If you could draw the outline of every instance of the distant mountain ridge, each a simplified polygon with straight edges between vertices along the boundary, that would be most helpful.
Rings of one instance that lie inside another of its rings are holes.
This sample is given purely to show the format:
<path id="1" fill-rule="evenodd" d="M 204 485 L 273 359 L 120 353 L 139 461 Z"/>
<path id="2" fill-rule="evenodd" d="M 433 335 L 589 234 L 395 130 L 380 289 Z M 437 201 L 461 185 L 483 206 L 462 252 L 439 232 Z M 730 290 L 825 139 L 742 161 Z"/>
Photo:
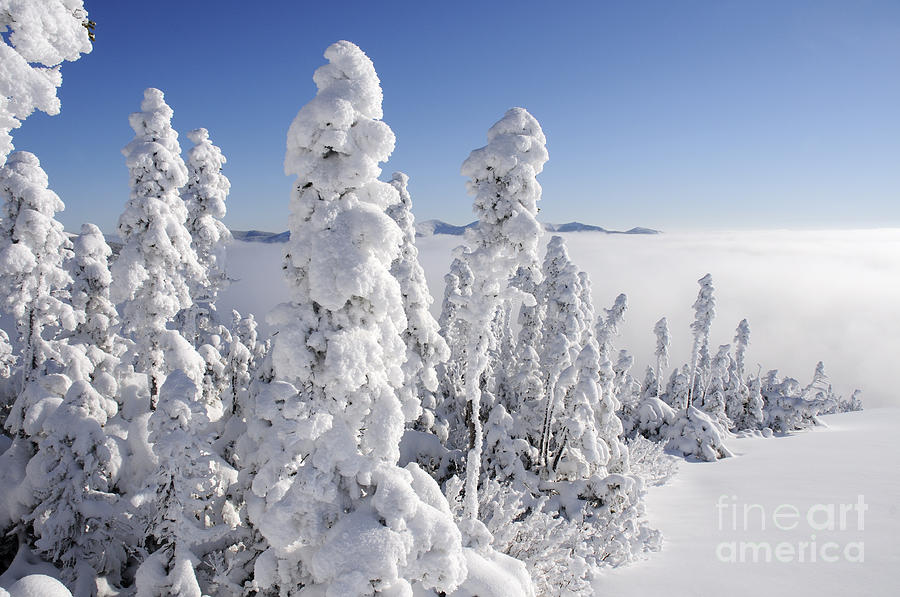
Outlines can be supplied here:
<path id="1" fill-rule="evenodd" d="M 637 227 L 624 231 L 609 230 L 598 226 L 575 222 L 560 224 L 543 224 L 544 229 L 549 232 L 598 232 L 608 234 L 638 234 L 649 235 L 660 234 L 660 231 L 642 227 Z M 476 226 L 477 222 L 472 222 L 463 226 L 455 225 L 438 220 L 426 220 L 415 224 L 417 237 L 425 237 L 435 235 L 443 235 L 460 236 L 464 234 L 465 230 Z M 254 230 L 245 231 L 231 230 L 234 239 L 246 242 L 277 243 L 287 242 L 290 237 L 289 231 L 276 233 Z"/>
<path id="2" fill-rule="evenodd" d="M 232 230 L 231 232 L 234 239 L 246 242 L 277 243 L 287 242 L 290 237 L 290 232 L 286 231 L 279 233 L 268 232 L 255 230 L 244 231 Z"/>

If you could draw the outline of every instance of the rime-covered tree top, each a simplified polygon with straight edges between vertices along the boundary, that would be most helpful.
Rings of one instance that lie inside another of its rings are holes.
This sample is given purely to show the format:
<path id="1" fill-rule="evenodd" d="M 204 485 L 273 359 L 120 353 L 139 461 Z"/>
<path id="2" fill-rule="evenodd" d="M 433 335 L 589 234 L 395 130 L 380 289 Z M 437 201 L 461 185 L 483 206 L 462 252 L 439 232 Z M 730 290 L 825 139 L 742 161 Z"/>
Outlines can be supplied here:
<path id="1" fill-rule="evenodd" d="M 71 244 L 65 234 L 62 224 L 55 220 L 55 214 L 64 208 L 62 201 L 48 186 L 48 179 L 37 157 L 30 153 L 21 151 L 12 154 L 0 171 L 0 199 L 4 200 L 0 222 L 0 274 L 7 279 L 1 292 L 5 309 L 20 319 L 27 307 L 48 294 L 63 288 L 72 280 L 62 267 L 63 260 L 70 253 Z M 71 319 L 71 309 L 53 299 L 55 306 L 45 302 L 41 308 L 52 319 L 65 313 Z"/>
<path id="2" fill-rule="evenodd" d="M 387 125 L 379 120 L 382 116 L 382 93 L 379 80 L 371 61 L 356 45 L 346 41 L 339 41 L 329 47 L 324 54 L 329 63 L 322 66 L 314 73 L 314 80 L 318 88 L 317 96 L 302 108 L 290 126 L 284 166 L 286 175 L 297 175 L 298 188 L 310 184 L 329 201 L 349 189 L 359 188 L 375 180 L 382 173 L 378 163 L 385 161 L 393 151 L 395 140 L 394 134 Z M 393 193 L 380 193 L 371 198 L 385 207 L 395 201 Z"/>
<path id="3" fill-rule="evenodd" d="M 439 326 L 429 311 L 433 299 L 428 289 L 424 271 L 418 260 L 418 250 L 415 245 L 415 231 L 411 197 L 407 188 L 408 176 L 401 172 L 394 172 L 391 183 L 399 194 L 400 202 L 388 208 L 387 213 L 398 225 L 403 233 L 403 241 L 399 254 L 391 266 L 391 273 L 399 282 L 407 324 L 402 336 L 407 348 L 406 361 L 403 366 L 405 380 L 399 394 L 407 420 L 414 420 L 418 415 L 419 401 L 427 399 L 429 403 L 434 401 L 432 395 L 437 389 L 438 382 L 435 367 L 449 358 L 449 347 L 439 332 Z"/>
<path id="4" fill-rule="evenodd" d="M 570 260 L 563 237 L 553 236 L 548 244 L 542 270 L 543 280 L 541 285 L 542 301 L 544 308 L 542 323 L 543 331 L 540 358 L 546 374 L 554 376 L 574 361 L 580 348 L 578 344 L 581 335 L 579 311 L 581 290 L 576 268 Z"/>
<path id="5" fill-rule="evenodd" d="M 211 271 L 210 278 L 219 278 L 225 275 L 218 249 L 231 239 L 231 234 L 222 221 L 226 214 L 226 199 L 230 189 L 230 180 L 221 172 L 226 159 L 219 148 L 210 141 L 207 129 L 201 128 L 187 132 L 187 137 L 194 145 L 188 152 L 186 162 L 188 179 L 182 193 L 188 212 L 187 225 L 201 264 Z"/>
<path id="6" fill-rule="evenodd" d="M 73 241 L 74 256 L 71 266 L 73 285 L 71 296 L 72 304 L 79 316 L 79 322 L 76 332 L 84 340 L 109 352 L 112 348 L 111 328 L 117 324 L 118 316 L 114 306 L 109 298 L 109 289 L 111 282 L 111 276 L 108 265 L 111 250 L 99 228 L 91 223 L 82 224 L 81 233 Z"/>
<path id="7" fill-rule="evenodd" d="M 132 190 L 131 194 L 132 200 L 137 198 L 158 197 L 181 187 L 187 182 L 187 171 L 181 156 L 181 148 L 177 139 L 177 134 L 171 126 L 173 111 L 165 101 L 163 92 L 154 88 L 147 88 L 144 93 L 140 111 L 129 115 L 129 123 L 135 133 L 135 138 L 122 149 L 129 171 Z M 134 223 L 123 215 L 119 225 L 119 231 L 124 237 L 131 233 Z"/>
<path id="8" fill-rule="evenodd" d="M 695 319 L 690 328 L 697 334 L 704 335 L 708 335 L 711 324 L 715 316 L 715 300 L 711 274 L 707 274 L 697 281 L 700 287 L 698 296 L 693 306 L 695 313 Z"/>
<path id="9" fill-rule="evenodd" d="M 62 81 L 59 65 L 64 61 L 73 61 L 92 50 L 88 31 L 84 25 L 87 19 L 82 0 L 0 0 L 0 64 L 0 165 L 12 149 L 11 130 L 16 128 L 36 109 L 51 115 L 59 114 L 60 104 L 56 91 Z"/>
<path id="10" fill-rule="evenodd" d="M 376 180 L 381 172 L 380 163 L 388 158 L 394 147 L 395 138 L 389 127 L 380 120 L 382 91 L 370 59 L 351 42 L 339 41 L 324 52 L 329 63 L 317 69 L 314 79 L 319 88 L 317 96 L 300 109 L 288 132 L 285 173 L 297 176 L 292 204 L 290 226 L 292 234 L 287 250 L 288 281 L 295 289 L 294 298 L 299 302 L 312 300 L 330 309 L 340 308 L 353 296 L 363 296 L 375 291 L 380 267 L 366 267 L 367 262 L 391 263 L 401 242 L 401 232 L 395 223 L 383 213 L 385 209 L 399 200 L 397 191 L 389 184 Z"/>
<path id="11" fill-rule="evenodd" d="M 662 317 L 654 326 L 654 330 L 657 340 L 656 349 L 654 355 L 660 360 L 660 364 L 664 367 L 668 365 L 668 350 L 670 343 L 670 338 L 667 321 L 666 317 Z"/>
<path id="12" fill-rule="evenodd" d="M 115 302 L 128 301 L 122 317 L 127 329 L 138 328 L 138 320 L 148 316 L 157 329 L 181 309 L 191 305 L 186 278 L 202 279 L 203 275 L 191 244 L 191 237 L 185 226 L 187 211 L 178 191 L 187 181 L 187 170 L 181 157 L 177 134 L 171 126 L 172 110 L 166 103 L 161 90 L 150 88 L 145 91 L 140 111 L 130 115 L 129 122 L 135 133 L 134 139 L 122 150 L 129 172 L 131 191 L 130 198 L 119 220 L 118 229 L 124 244 L 119 257 L 112 266 L 113 282 L 110 293 Z"/>
<path id="13" fill-rule="evenodd" d="M 750 343 L 750 328 L 747 319 L 742 319 L 736 330 L 736 334 L 733 340 L 736 346 L 735 359 L 735 365 L 739 375 L 743 376 L 744 366 L 744 359 L 746 350 Z"/>
<path id="14" fill-rule="evenodd" d="M 624 321 L 625 313 L 627 309 L 627 297 L 624 293 L 617 296 L 611 308 L 603 310 L 606 314 L 606 318 L 599 317 L 596 327 L 596 334 L 600 352 L 601 358 L 611 359 L 612 340 L 619 334 L 619 328 Z"/>
<path id="15" fill-rule="evenodd" d="M 545 136 L 537 120 L 523 108 L 516 107 L 508 110 L 502 119 L 493 125 L 487 133 L 488 144 L 484 147 L 474 150 L 462 165 L 461 174 L 472 179 L 467 182 L 468 193 L 474 197 L 473 209 L 480 224 L 473 234 L 476 246 L 496 244 L 530 252 L 535 251 L 542 230 L 536 218 L 538 201 L 541 196 L 541 186 L 535 179 L 548 159 Z"/>

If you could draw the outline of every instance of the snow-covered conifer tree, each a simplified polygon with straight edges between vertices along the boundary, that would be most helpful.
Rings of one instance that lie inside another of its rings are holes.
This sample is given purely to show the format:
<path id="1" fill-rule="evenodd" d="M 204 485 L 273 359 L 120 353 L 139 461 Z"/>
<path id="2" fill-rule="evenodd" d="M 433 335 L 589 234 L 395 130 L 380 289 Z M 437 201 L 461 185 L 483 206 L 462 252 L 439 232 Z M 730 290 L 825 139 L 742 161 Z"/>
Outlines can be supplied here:
<path id="1" fill-rule="evenodd" d="M 733 455 L 724 443 L 726 433 L 717 420 L 694 406 L 689 405 L 685 410 L 678 412 L 678 416 L 668 429 L 668 438 L 667 448 L 677 451 L 686 456 L 694 456 L 706 461 L 713 461 Z"/>
<path id="2" fill-rule="evenodd" d="M 67 287 L 72 280 L 63 267 L 64 260 L 71 255 L 71 243 L 54 215 L 65 207 L 57 195 L 48 188 L 48 179 L 35 155 L 20 151 L 10 155 L 6 163 L 0 170 L 0 197 L 4 202 L 0 219 L 0 296 L 4 310 L 15 318 L 22 350 L 23 386 L 45 371 L 47 359 L 57 358 L 52 339 L 60 328 L 72 330 L 76 323 L 75 313 L 68 301 Z"/>
<path id="3" fill-rule="evenodd" d="M 187 183 L 187 171 L 181 156 L 176 132 L 171 127 L 172 109 L 165 103 L 163 93 L 157 89 L 150 88 L 145 91 L 140 112 L 132 113 L 129 120 L 136 137 L 122 150 L 129 170 L 131 186 L 130 198 L 119 220 L 118 228 L 123 244 L 120 254 L 112 266 L 111 298 L 120 306 L 123 333 L 135 341 L 132 353 L 136 371 L 147 374 L 151 405 L 155 402 L 161 384 L 169 370 L 165 362 L 162 336 L 166 333 L 166 324 L 181 310 L 191 305 L 188 279 L 203 280 L 204 275 L 191 244 L 191 236 L 186 227 L 187 209 L 177 190 Z"/>
<path id="4" fill-rule="evenodd" d="M 596 367 L 598 356 L 593 342 L 588 342 L 580 351 L 574 363 L 561 376 L 558 386 L 561 391 L 565 387 L 564 394 L 560 397 L 561 409 L 559 424 L 562 431 L 551 466 L 555 473 L 562 478 L 573 480 L 585 479 L 599 472 L 605 472 L 605 468 L 610 456 L 610 450 L 603 438 L 599 437 L 595 425 L 596 416 L 593 405 L 600 405 L 601 399 L 599 392 L 599 377 Z M 568 383 L 565 378 L 572 378 Z"/>
<path id="5" fill-rule="evenodd" d="M 394 135 L 381 118 L 382 91 L 371 61 L 355 44 L 341 40 L 324 52 L 328 62 L 313 75 L 319 93 L 299 111 L 288 132 L 285 172 L 297 176 L 291 204 L 291 241 L 287 244 L 284 269 L 293 300 L 276 308 L 269 320 L 278 327 L 270 358 L 275 382 L 257 384 L 254 412 L 248 414 L 247 439 L 254 444 L 255 471 L 248 500 L 249 517 L 271 546 L 257 559 L 255 581 L 261 589 L 278 587 L 282 595 L 294 595 L 303 587 L 330 595 L 411 594 L 411 584 L 451 593 L 466 575 L 460 534 L 436 483 L 413 463 L 402 469 L 397 466 L 405 416 L 396 390 L 402 386 L 405 349 L 401 334 L 406 327 L 400 285 L 389 271 L 402 243 L 402 232 L 384 210 L 399 200 L 395 187 L 377 180 L 382 163 L 394 148 Z"/>
<path id="6" fill-rule="evenodd" d="M 143 562 L 136 575 L 137 597 L 160 597 L 167 595 L 202 596 L 195 570 L 206 548 L 226 535 L 231 530 L 223 517 L 224 497 L 227 487 L 236 481 L 237 472 L 214 454 L 209 436 L 203 433 L 209 423 L 198 386 L 182 370 L 175 370 L 167 378 L 161 389 L 157 407 L 148 420 L 149 436 L 158 464 L 149 489 L 156 511 L 152 518 L 149 529 L 159 548 Z"/>
<path id="7" fill-rule="evenodd" d="M 517 410 L 518 436 L 527 439 L 530 445 L 536 447 L 540 446 L 542 424 L 543 420 L 544 387 L 539 354 L 543 323 L 543 308 L 540 290 L 542 279 L 540 265 L 536 260 L 519 268 L 515 277 L 515 285 L 520 290 L 534 297 L 534 305 L 523 303 L 519 309 L 518 317 L 519 331 L 515 351 L 515 372 L 510 381 L 510 393 L 517 397 L 516 406 L 506 405 Z"/>
<path id="8" fill-rule="evenodd" d="M 212 144 L 206 128 L 191 130 L 186 136 L 195 144 L 188 152 L 186 160 L 187 182 L 181 190 L 181 196 L 187 208 L 186 226 L 190 233 L 192 245 L 205 275 L 198 279 L 189 279 L 192 305 L 184 315 L 185 335 L 196 347 L 201 343 L 200 332 L 210 327 L 218 294 L 228 282 L 225 267 L 225 247 L 232 237 L 230 232 L 222 221 L 226 213 L 226 200 L 231 183 L 221 170 L 226 160 L 219 147 Z M 204 336 L 202 342 L 209 341 Z"/>
<path id="9" fill-rule="evenodd" d="M 743 412 L 743 419 L 738 425 L 738 429 L 757 429 L 761 427 L 765 420 L 765 414 L 764 409 L 765 405 L 761 389 L 761 382 L 759 378 L 755 376 L 750 379 L 748 386 L 748 400 Z"/>
<path id="10" fill-rule="evenodd" d="M 630 371 L 634 363 L 634 358 L 627 350 L 621 349 L 613 366 L 614 378 L 613 383 L 614 393 L 620 409 L 619 413 L 622 420 L 625 435 L 631 435 L 635 427 L 637 410 L 641 397 L 641 387 L 639 382 L 631 375 Z"/>
<path id="11" fill-rule="evenodd" d="M 779 379 L 777 370 L 770 370 L 762 382 L 761 392 L 764 399 L 765 425 L 777 432 L 786 433 L 820 424 L 817 415 L 821 414 L 827 407 L 827 400 L 806 398 L 807 390 L 796 379 L 789 377 Z"/>
<path id="12" fill-rule="evenodd" d="M 445 285 L 441 311 L 438 321 L 441 335 L 447 343 L 450 353 L 448 359 L 436 367 L 439 380 L 437 418 L 447 423 L 447 436 L 440 439 L 448 446 L 463 449 L 467 444 L 468 433 L 466 429 L 464 381 L 466 340 L 469 334 L 468 323 L 461 316 L 460 306 L 471 296 L 473 276 L 464 256 L 458 254 L 451 263 L 449 272 L 444 276 Z"/>
<path id="13" fill-rule="evenodd" d="M 27 518 L 32 524 L 38 550 L 52 561 L 65 567 L 66 574 L 82 576 L 81 582 L 93 587 L 95 575 L 110 576 L 115 582 L 126 561 L 125 546 L 121 543 L 117 507 L 119 499 L 114 487 L 122 461 L 117 444 L 107 436 L 102 427 L 118 411 L 115 401 L 100 394 L 86 380 L 78 380 L 72 384 L 59 407 L 48 416 L 36 438 L 38 450 L 27 466 L 27 485 L 33 493 L 35 504 Z"/>
<path id="14" fill-rule="evenodd" d="M 569 259 L 564 240 L 559 236 L 553 236 L 549 242 L 542 269 L 543 280 L 540 291 L 543 310 L 543 327 L 540 347 L 540 362 L 543 376 L 542 383 L 544 388 L 542 429 L 540 435 L 539 456 L 541 465 L 548 468 L 552 465 L 549 461 L 553 428 L 554 411 L 557 406 L 555 399 L 565 393 L 556 391 L 557 380 L 564 371 L 573 364 L 578 354 L 581 331 L 578 311 L 581 291 L 576 268 Z M 575 386 L 574 371 L 570 385 Z"/>
<path id="15" fill-rule="evenodd" d="M 0 378 L 9 378 L 16 360 L 7 334 L 4 330 L 0 329 Z M 5 419 L 5 413 L 0 412 L 0 427 Z"/>
<path id="16" fill-rule="evenodd" d="M 62 81 L 59 65 L 64 61 L 76 61 L 82 54 L 91 52 L 91 34 L 88 28 L 89 22 L 81 0 L 31 0 L 26 2 L 3 0 L 0 5 L 0 62 L 3 66 L 0 70 L 0 167 L 13 149 L 11 134 L 36 109 L 52 116 L 60 112 L 60 102 L 56 92 Z"/>
<path id="17" fill-rule="evenodd" d="M 734 429 L 738 430 L 758 428 L 762 421 L 762 403 L 752 398 L 751 393 L 745 380 L 745 355 L 750 339 L 750 329 L 747 320 L 743 319 L 738 325 L 734 339 L 735 353 L 729 372 L 729 377 L 725 392 L 726 404 L 726 413 L 734 425 Z"/>
<path id="18" fill-rule="evenodd" d="M 582 330 L 578 344 L 582 346 L 586 345 L 592 338 L 596 343 L 594 326 L 596 321 L 596 313 L 593 305 L 592 284 L 589 274 L 584 271 L 578 271 L 578 278 L 580 291 L 579 300 L 579 312 L 580 326 Z"/>
<path id="19" fill-rule="evenodd" d="M 830 388 L 829 378 L 825 372 L 824 361 L 819 361 L 816 365 L 813 376 L 810 382 L 803 392 L 803 397 L 807 399 L 815 399 L 817 398 L 824 399 L 829 392 Z"/>
<path id="20" fill-rule="evenodd" d="M 391 184 L 398 191 L 400 202 L 388 207 L 387 213 L 398 225 L 403 234 L 403 240 L 399 254 L 391 265 L 391 273 L 399 282 L 407 326 L 402 335 L 406 348 L 406 360 L 403 366 L 404 384 L 398 393 L 407 421 L 418 421 L 418 427 L 425 432 L 431 430 L 435 424 L 435 409 L 437 405 L 434 395 L 438 388 L 438 379 L 435 369 L 438 364 L 447 360 L 450 356 L 447 344 L 440 334 L 438 324 L 428 309 L 433 301 L 428 289 L 424 271 L 418 260 L 418 250 L 415 245 L 415 232 L 411 198 L 407 188 L 408 176 L 401 172 L 394 172 Z"/>
<path id="21" fill-rule="evenodd" d="M 232 314 L 231 338 L 226 365 L 227 390 L 228 397 L 223 399 L 223 403 L 230 405 L 233 416 L 242 417 L 247 406 L 247 395 L 250 385 L 252 375 L 263 355 L 264 348 L 260 346 L 257 333 L 257 323 L 252 313 L 245 318 L 237 311 L 233 309 Z"/>
<path id="22" fill-rule="evenodd" d="M 473 209 L 480 224 L 469 232 L 469 248 L 465 255 L 473 274 L 472 294 L 465 306 L 463 315 L 469 323 L 469 333 L 466 345 L 465 395 L 469 405 L 471 436 L 466 468 L 465 510 L 468 520 L 478 520 L 477 486 L 480 475 L 482 447 L 481 396 L 481 377 L 488 364 L 489 335 L 483 332 L 489 328 L 502 301 L 514 293 L 508 282 L 519 267 L 533 259 L 541 229 L 536 217 L 541 188 L 535 177 L 541 172 L 548 156 L 545 146 L 546 139 L 537 120 L 522 108 L 512 108 L 488 130 L 488 144 L 472 152 L 462 165 L 461 173 L 471 179 L 467 183 L 468 193 L 474 197 Z"/>
<path id="23" fill-rule="evenodd" d="M 603 309 L 607 317 L 598 316 L 596 325 L 595 334 L 598 345 L 598 352 L 600 360 L 600 380 L 602 391 L 608 394 L 615 394 L 614 380 L 615 374 L 613 367 L 615 357 L 614 352 L 613 341 L 619 332 L 619 328 L 624 321 L 624 316 L 627 309 L 627 296 L 619 293 L 610 309 Z"/>
<path id="24" fill-rule="evenodd" d="M 690 390 L 690 367 L 686 364 L 679 368 L 674 369 L 671 374 L 663 397 L 664 401 L 677 411 L 687 409 Z"/>
<path id="25" fill-rule="evenodd" d="M 118 322 L 118 314 L 109 297 L 111 278 L 108 262 L 112 252 L 99 228 L 93 224 L 87 223 L 82 225 L 81 232 L 73 241 L 73 257 L 70 268 L 73 281 L 71 293 L 71 304 L 75 310 L 78 321 L 72 340 L 88 346 L 89 356 L 96 367 L 101 361 L 119 355 L 123 348 L 121 338 L 114 332 Z M 113 365 L 110 359 L 105 370 L 110 371 Z"/>
<path id="26" fill-rule="evenodd" d="M 613 341 L 618 334 L 620 326 L 624 323 L 624 316 L 627 309 L 627 296 L 624 294 L 619 294 L 614 301 L 614 304 L 608 309 L 604 309 L 606 317 L 599 317 L 596 326 L 596 337 L 599 347 L 601 360 L 605 358 L 612 363 L 613 356 Z"/>
<path id="27" fill-rule="evenodd" d="M 742 319 L 736 330 L 736 334 L 734 338 L 735 349 L 734 364 L 734 370 L 738 377 L 743 378 L 745 374 L 745 357 L 747 348 L 750 342 L 750 329 L 747 319 Z"/>
<path id="28" fill-rule="evenodd" d="M 631 428 L 637 434 L 653 441 L 659 441 L 664 432 L 666 426 L 670 425 L 676 418 L 675 411 L 659 397 L 661 393 L 662 380 L 657 378 L 653 366 L 647 368 L 640 402 L 632 413 Z"/>
<path id="29" fill-rule="evenodd" d="M 657 342 L 655 353 L 656 359 L 656 368 L 655 372 L 657 381 L 657 398 L 659 398 L 661 393 L 663 369 L 668 366 L 668 354 L 670 342 L 670 337 L 668 327 L 667 320 L 664 316 L 654 325 L 654 332 L 656 336 Z"/>
<path id="30" fill-rule="evenodd" d="M 732 361 L 730 354 L 731 345 L 725 344 L 720 346 L 711 363 L 706 389 L 697 404 L 705 412 L 716 419 L 725 429 L 729 429 L 733 423 L 727 415 L 727 392 Z"/>
<path id="31" fill-rule="evenodd" d="M 698 281 L 700 288 L 698 296 L 693 306 L 695 313 L 695 318 L 690 327 L 694 335 L 690 367 L 690 386 L 688 402 L 689 407 L 695 399 L 702 399 L 702 389 L 705 383 L 705 377 L 709 364 L 709 339 L 710 327 L 715 314 L 715 299 L 713 295 L 714 290 L 711 274 L 707 274 Z M 701 392 L 696 391 L 700 388 Z"/>

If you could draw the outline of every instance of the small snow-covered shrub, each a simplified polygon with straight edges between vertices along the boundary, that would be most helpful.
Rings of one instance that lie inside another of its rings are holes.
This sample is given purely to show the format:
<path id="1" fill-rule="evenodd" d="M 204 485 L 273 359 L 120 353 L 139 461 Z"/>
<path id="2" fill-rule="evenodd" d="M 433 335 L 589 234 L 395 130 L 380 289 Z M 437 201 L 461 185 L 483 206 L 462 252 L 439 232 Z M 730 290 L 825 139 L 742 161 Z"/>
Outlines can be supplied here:
<path id="1" fill-rule="evenodd" d="M 686 456 L 693 456 L 706 461 L 714 461 L 718 459 L 733 456 L 732 452 L 724 445 L 724 439 L 727 433 L 712 417 L 694 407 L 689 407 L 684 411 L 680 412 L 678 417 L 669 429 L 667 448 Z"/>
<path id="2" fill-rule="evenodd" d="M 664 485 L 674 476 L 678 468 L 678 460 L 665 452 L 665 442 L 653 441 L 639 435 L 627 443 L 629 450 L 631 469 L 632 474 L 642 479 L 645 484 L 655 486 Z"/>
<path id="3" fill-rule="evenodd" d="M 637 476 L 613 474 L 576 481 L 564 481 L 545 483 L 545 494 L 537 497 L 519 492 L 494 480 L 484 483 L 479 496 L 482 517 L 493 538 L 492 546 L 503 553 L 523 561 L 530 572 L 538 595 L 593 595 L 591 581 L 607 566 L 617 566 L 634 560 L 646 552 L 658 550 L 661 544 L 659 532 L 648 527 L 643 506 L 643 483 Z"/>

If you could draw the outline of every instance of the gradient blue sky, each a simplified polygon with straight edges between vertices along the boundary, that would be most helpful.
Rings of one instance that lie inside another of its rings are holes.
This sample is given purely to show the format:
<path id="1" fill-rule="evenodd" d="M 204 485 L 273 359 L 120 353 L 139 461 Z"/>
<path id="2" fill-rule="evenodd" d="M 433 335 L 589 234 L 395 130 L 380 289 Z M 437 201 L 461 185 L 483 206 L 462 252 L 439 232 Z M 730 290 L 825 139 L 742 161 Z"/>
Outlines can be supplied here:
<path id="1" fill-rule="evenodd" d="M 372 58 L 384 89 L 384 118 L 397 135 L 397 148 L 383 170 L 408 172 L 417 220 L 436 218 L 460 224 L 473 218 L 459 166 L 471 150 L 484 144 L 486 131 L 510 106 L 525 106 L 543 125 L 551 158 L 539 179 L 544 187 L 541 218 L 548 222 L 582 221 L 617 229 L 644 226 L 662 229 L 819 228 L 900 226 L 900 2 L 855 0 L 560 2 L 300 1 L 238 2 L 84 0 L 91 18 L 98 23 L 94 52 L 64 66 L 60 116 L 33 115 L 14 135 L 15 147 L 37 153 L 67 208 L 60 218 L 70 231 L 89 220 L 111 233 L 128 196 L 127 173 L 120 150 L 134 136 L 126 118 L 139 107 L 144 87 L 160 87 L 175 112 L 174 122 L 184 149 L 191 145 L 183 133 L 203 125 L 228 158 L 225 172 L 232 182 L 226 224 L 235 229 L 285 230 L 291 181 L 282 171 L 286 130 L 299 108 L 316 94 L 312 76 L 327 45 L 341 38 L 355 42 Z"/>

